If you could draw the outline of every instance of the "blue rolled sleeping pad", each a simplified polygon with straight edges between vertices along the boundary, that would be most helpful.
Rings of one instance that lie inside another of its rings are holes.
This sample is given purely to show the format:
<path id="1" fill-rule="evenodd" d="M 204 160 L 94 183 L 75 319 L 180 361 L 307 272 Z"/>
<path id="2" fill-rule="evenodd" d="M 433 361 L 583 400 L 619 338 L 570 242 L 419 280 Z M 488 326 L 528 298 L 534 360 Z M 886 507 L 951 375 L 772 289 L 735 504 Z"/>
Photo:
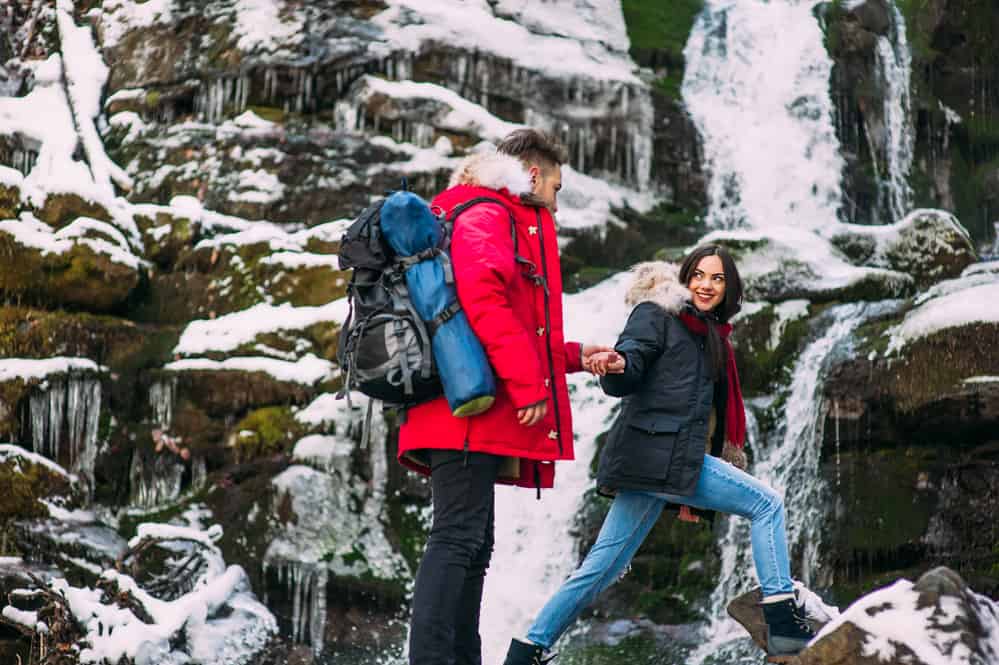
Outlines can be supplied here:
<path id="1" fill-rule="evenodd" d="M 425 321 L 432 321 L 446 311 L 450 316 L 435 330 L 428 324 L 433 355 L 447 401 L 454 416 L 461 417 L 475 415 L 488 409 L 495 399 L 496 385 L 494 376 L 481 343 L 472 330 L 463 310 L 458 309 L 458 301 L 453 279 L 449 284 L 450 257 L 436 254 L 405 269 L 405 278 L 411 300 L 418 315 Z M 380 225 L 383 236 L 398 257 L 412 257 L 439 246 L 443 235 L 441 223 L 422 198 L 408 191 L 399 191 L 390 195 L 383 204 L 380 215 Z"/>

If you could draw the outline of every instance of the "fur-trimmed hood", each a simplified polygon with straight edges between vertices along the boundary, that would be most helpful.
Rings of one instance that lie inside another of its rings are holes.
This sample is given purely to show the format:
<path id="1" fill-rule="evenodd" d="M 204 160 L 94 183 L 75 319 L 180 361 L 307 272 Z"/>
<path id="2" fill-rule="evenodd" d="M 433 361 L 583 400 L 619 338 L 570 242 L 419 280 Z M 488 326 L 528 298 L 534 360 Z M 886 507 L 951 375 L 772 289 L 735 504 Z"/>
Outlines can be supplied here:
<path id="1" fill-rule="evenodd" d="M 659 305 L 668 312 L 678 314 L 691 299 L 690 290 L 679 281 L 679 268 L 674 264 L 661 261 L 651 261 L 637 264 L 631 269 L 632 281 L 625 295 L 625 302 L 630 306 L 649 301 Z"/>
<path id="2" fill-rule="evenodd" d="M 513 196 L 531 195 L 532 189 L 530 177 L 521 160 L 512 156 L 494 151 L 471 155 L 461 162 L 451 176 L 449 186 L 465 185 L 483 187 L 499 191 L 505 189 Z"/>

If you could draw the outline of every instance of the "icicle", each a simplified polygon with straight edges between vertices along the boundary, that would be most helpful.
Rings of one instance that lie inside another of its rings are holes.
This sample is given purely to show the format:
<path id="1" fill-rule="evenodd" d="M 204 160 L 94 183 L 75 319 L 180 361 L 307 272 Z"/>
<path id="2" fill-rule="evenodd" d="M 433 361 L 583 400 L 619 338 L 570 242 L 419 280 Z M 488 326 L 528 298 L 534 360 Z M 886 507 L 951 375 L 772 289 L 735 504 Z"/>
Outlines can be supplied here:
<path id="1" fill-rule="evenodd" d="M 164 428 L 168 428 L 172 425 L 173 417 L 173 410 L 176 397 L 177 381 L 176 376 L 155 381 L 150 387 L 148 399 L 153 415 L 153 419 L 156 424 Z"/>

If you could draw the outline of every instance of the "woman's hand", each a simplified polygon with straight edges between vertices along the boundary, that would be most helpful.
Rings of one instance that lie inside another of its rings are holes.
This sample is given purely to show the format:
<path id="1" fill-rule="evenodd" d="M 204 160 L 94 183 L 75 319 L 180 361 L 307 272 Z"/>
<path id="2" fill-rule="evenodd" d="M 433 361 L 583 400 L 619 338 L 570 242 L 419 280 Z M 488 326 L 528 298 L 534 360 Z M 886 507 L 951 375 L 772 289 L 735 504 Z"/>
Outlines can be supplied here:
<path id="1" fill-rule="evenodd" d="M 608 374 L 616 374 L 623 373 L 626 364 L 624 357 L 612 350 L 607 350 L 593 353 L 584 358 L 584 369 L 596 375 L 601 376 Z"/>
<path id="2" fill-rule="evenodd" d="M 692 513 L 690 507 L 685 505 L 681 505 L 677 516 L 679 520 L 687 522 L 696 523 L 700 521 L 700 517 Z"/>

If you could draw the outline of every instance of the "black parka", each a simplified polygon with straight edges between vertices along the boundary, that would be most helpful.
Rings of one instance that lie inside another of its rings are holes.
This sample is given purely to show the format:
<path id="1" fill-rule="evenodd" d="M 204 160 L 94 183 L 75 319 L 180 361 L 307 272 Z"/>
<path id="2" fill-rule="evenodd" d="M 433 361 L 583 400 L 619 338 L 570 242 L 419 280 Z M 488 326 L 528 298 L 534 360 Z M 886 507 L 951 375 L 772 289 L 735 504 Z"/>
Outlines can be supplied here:
<path id="1" fill-rule="evenodd" d="M 614 349 L 626 359 L 624 374 L 609 374 L 601 378 L 601 385 L 608 395 L 623 397 L 621 410 L 608 435 L 598 466 L 598 487 L 602 494 L 610 494 L 620 490 L 647 490 L 689 496 L 694 492 L 700 474 L 706 447 L 709 420 L 713 404 L 718 418 L 710 453 L 720 455 L 723 443 L 724 390 L 717 390 L 712 375 L 710 354 L 706 347 L 706 339 L 689 331 L 674 311 L 669 311 L 655 302 L 648 301 L 637 304 L 633 311 Z"/>

